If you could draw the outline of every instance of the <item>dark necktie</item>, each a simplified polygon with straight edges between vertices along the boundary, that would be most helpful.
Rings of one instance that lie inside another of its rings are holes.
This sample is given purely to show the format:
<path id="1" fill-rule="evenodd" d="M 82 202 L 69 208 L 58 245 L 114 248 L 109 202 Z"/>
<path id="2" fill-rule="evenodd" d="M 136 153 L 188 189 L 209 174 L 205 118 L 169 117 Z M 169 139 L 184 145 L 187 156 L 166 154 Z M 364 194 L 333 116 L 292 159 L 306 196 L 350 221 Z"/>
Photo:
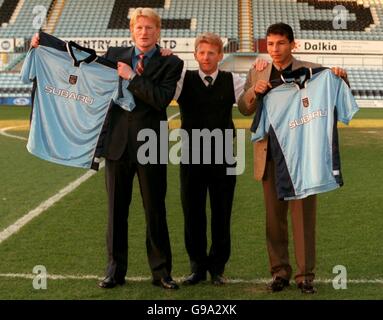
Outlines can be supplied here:
<path id="1" fill-rule="evenodd" d="M 207 85 L 208 88 L 212 87 L 213 78 L 210 76 L 205 76 L 204 80 L 205 79 L 208 83 L 208 87 Z"/>
<path id="2" fill-rule="evenodd" d="M 144 71 L 144 53 L 140 53 L 138 56 L 139 59 L 136 66 L 135 71 L 138 75 L 141 75 Z"/>

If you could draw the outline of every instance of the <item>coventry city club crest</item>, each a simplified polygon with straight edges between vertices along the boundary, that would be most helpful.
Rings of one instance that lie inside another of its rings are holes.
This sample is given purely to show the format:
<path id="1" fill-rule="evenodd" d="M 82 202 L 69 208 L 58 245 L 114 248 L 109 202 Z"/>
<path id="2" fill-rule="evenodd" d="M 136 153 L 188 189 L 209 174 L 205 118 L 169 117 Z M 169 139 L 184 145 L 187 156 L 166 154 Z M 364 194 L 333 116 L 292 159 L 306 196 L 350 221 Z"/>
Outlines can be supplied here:
<path id="1" fill-rule="evenodd" d="M 78 77 L 74 75 L 70 75 L 69 79 L 69 83 L 73 85 L 75 85 L 77 83 L 77 79 Z"/>
<path id="2" fill-rule="evenodd" d="M 303 106 L 306 108 L 309 107 L 309 101 L 308 97 L 306 97 L 302 99 Z"/>

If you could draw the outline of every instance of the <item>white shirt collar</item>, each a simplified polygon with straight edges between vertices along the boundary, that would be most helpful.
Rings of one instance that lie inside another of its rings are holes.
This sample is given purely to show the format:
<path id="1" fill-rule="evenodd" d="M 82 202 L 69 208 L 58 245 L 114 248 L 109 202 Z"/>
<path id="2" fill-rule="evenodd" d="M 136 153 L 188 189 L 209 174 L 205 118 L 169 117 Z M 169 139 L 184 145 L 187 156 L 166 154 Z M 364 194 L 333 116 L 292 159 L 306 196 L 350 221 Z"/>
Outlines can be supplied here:
<path id="1" fill-rule="evenodd" d="M 199 75 L 205 84 L 207 86 L 209 83 L 205 80 L 205 76 L 206 76 L 208 75 L 204 73 L 204 72 L 199 69 Z M 208 76 L 211 76 L 213 79 L 212 83 L 213 85 L 218 75 L 219 69 L 218 71 L 218 67 L 217 70 Z"/>

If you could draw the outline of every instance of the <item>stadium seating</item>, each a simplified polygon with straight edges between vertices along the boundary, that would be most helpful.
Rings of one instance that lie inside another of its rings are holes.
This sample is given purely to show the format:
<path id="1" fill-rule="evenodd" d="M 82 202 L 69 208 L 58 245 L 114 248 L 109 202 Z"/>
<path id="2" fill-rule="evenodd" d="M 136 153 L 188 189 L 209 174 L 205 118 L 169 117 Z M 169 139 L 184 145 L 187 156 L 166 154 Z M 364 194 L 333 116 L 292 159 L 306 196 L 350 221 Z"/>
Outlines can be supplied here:
<path id="1" fill-rule="evenodd" d="M 129 37 L 128 19 L 129 9 L 138 6 L 150 6 L 155 8 L 163 18 L 162 37 L 194 37 L 201 32 L 210 31 L 218 33 L 225 37 L 232 39 L 239 39 L 238 26 L 239 21 L 238 2 L 233 0 L 184 0 L 170 1 L 169 7 L 164 0 L 117 0 L 113 1 L 95 0 L 89 6 L 89 1 L 67 0 L 54 33 L 58 37 Z M 383 1 L 377 0 L 331 1 L 297 0 L 252 0 L 253 4 L 254 32 L 255 39 L 264 38 L 267 26 L 274 22 L 283 21 L 290 24 L 294 29 L 297 38 L 306 39 L 383 40 Z M 35 31 L 31 25 L 34 18 L 33 9 L 36 5 L 42 5 L 49 9 L 52 4 L 52 0 L 31 0 L 25 1 L 13 24 L 6 24 L 18 1 L 14 0 L 0 0 L 0 27 L 0 37 L 6 38 L 12 36 L 29 38 Z M 346 6 L 350 13 L 347 19 L 347 30 L 334 30 L 332 24 L 334 16 L 333 9 L 337 5 Z"/>
<path id="2" fill-rule="evenodd" d="M 8 21 L 8 19 L 12 14 L 16 8 L 17 4 L 17 1 L 11 0 L 1 0 L 0 3 L 0 5 L 2 9 L 0 12 L 0 27 L 3 23 L 7 23 Z"/>
<path id="3" fill-rule="evenodd" d="M 32 85 L 27 84 L 23 84 L 20 79 L 20 75 L 17 73 L 0 73 L 0 97 L 22 97 L 29 96 L 31 92 Z"/>
<path id="4" fill-rule="evenodd" d="M 291 0 L 289 1 L 283 0 L 253 0 L 254 24 L 254 35 L 256 39 L 261 39 L 265 37 L 266 32 L 268 25 L 281 21 L 289 24 L 293 27 L 296 38 L 304 39 L 361 40 L 383 40 L 383 4 L 381 0 L 343 1 Z M 350 13 L 347 18 L 347 30 L 341 29 L 334 29 L 332 24 L 334 17 L 333 8 L 338 5 L 342 5 L 346 7 Z"/>
<path id="5" fill-rule="evenodd" d="M 381 68 L 370 69 L 370 68 L 365 69 L 359 68 L 348 68 L 348 75 L 353 94 L 356 98 L 363 99 L 375 99 L 379 100 L 383 99 L 383 69 Z"/>
<path id="6" fill-rule="evenodd" d="M 194 37 L 198 34 L 205 31 L 212 31 L 230 39 L 239 39 L 238 26 L 239 22 L 238 1 L 232 0 L 180 0 L 167 2 L 163 0 L 116 0 L 112 1 L 98 0 L 88 1 L 66 0 L 65 5 L 54 33 L 58 37 L 129 37 L 128 19 L 129 9 L 138 6 L 150 6 L 156 9 L 163 18 L 162 37 Z M 283 21 L 290 24 L 294 29 L 297 38 L 306 39 L 383 40 L 383 0 L 318 1 L 314 0 L 251 0 L 253 4 L 254 34 L 255 39 L 264 38 L 267 26 L 278 21 Z M 36 5 L 43 5 L 49 10 L 53 4 L 52 0 L 20 0 L 24 2 L 13 24 L 8 21 L 19 1 L 15 0 L 0 0 L 0 37 L 23 37 L 28 38 L 36 31 L 31 24 L 34 18 L 33 9 Z M 337 5 L 344 5 L 350 13 L 347 18 L 347 30 L 340 29 L 334 30 L 332 24 L 334 17 L 333 8 Z"/>
<path id="7" fill-rule="evenodd" d="M 140 1 L 132 0 L 117 0 L 113 1 L 97 0 L 93 0 L 91 7 L 86 1 L 67 0 L 59 22 L 55 30 L 55 35 L 61 37 L 69 37 L 73 36 L 86 37 L 130 37 L 128 20 L 127 16 L 129 12 L 129 8 L 140 6 L 149 6 L 154 8 L 161 16 L 163 21 L 162 32 L 162 37 L 194 37 L 201 32 L 210 31 L 218 33 L 224 37 L 238 39 L 238 18 L 237 1 L 229 0 L 213 0 L 209 1 L 201 0 L 183 0 L 171 1 L 169 8 L 165 8 L 165 0 Z"/>
<path id="8" fill-rule="evenodd" d="M 11 38 L 15 37 L 20 38 L 29 38 L 39 29 L 35 29 L 33 24 L 36 14 L 33 13 L 33 8 L 37 6 L 45 6 L 48 11 L 52 3 L 52 0 L 25 0 L 19 12 L 14 23 L 4 22 L 3 26 L 0 25 L 0 38 Z M 0 11 L 3 15 L 3 8 L 2 4 L 5 4 L 5 2 L 12 2 L 13 4 L 11 8 L 15 9 L 14 4 L 20 2 L 15 0 L 7 1 L 9 0 L 0 0 L 0 5 L 2 9 Z M 8 12 L 6 16 L 8 20 L 10 18 L 10 14 Z"/>
<path id="9" fill-rule="evenodd" d="M 66 0 L 58 22 L 54 29 L 54 35 L 60 37 L 130 37 L 129 24 L 129 13 L 132 8 L 139 6 L 153 7 L 162 17 L 162 37 L 172 37 L 193 38 L 204 31 L 211 31 L 227 38 L 235 44 L 234 48 L 238 48 L 240 15 L 237 0 L 173 0 L 169 1 L 161 0 Z M 265 38 L 266 29 L 270 24 L 281 21 L 288 23 L 294 28 L 296 39 L 367 40 L 376 40 L 383 41 L 383 0 L 345 0 L 341 1 L 293 0 L 248 0 L 253 6 L 253 31 L 255 40 Z M 12 37 L 29 39 L 35 31 L 32 23 L 35 17 L 32 9 L 39 4 L 50 10 L 55 2 L 51 0 L 0 0 L 0 38 Z M 374 70 L 371 66 L 364 70 L 360 67 L 348 68 L 350 81 L 355 97 L 365 99 L 383 99 L 383 70 L 381 65 Z M 22 84 L 16 73 L 0 73 L 0 96 L 11 94 L 17 96 L 29 94 L 31 86 Z M 343 5 L 348 9 L 347 30 L 334 30 L 332 24 L 334 16 L 333 7 L 337 5 Z M 22 59 L 23 55 L 14 53 L 4 71 L 10 71 Z"/>
<path id="10" fill-rule="evenodd" d="M 5 66 L 3 71 L 7 72 L 8 71 L 12 71 L 17 65 L 23 61 L 26 55 L 26 53 L 15 53 L 11 55 L 10 56 L 10 60 Z"/>

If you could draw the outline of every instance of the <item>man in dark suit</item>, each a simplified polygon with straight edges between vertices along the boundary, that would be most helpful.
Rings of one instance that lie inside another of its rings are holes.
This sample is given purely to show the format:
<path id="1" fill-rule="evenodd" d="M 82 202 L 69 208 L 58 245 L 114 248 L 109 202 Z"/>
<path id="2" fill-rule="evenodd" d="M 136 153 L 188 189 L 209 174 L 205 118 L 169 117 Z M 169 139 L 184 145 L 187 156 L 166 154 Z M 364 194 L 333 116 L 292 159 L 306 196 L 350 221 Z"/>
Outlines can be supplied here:
<path id="1" fill-rule="evenodd" d="M 119 92 L 119 97 L 123 96 L 126 88 L 134 95 L 135 107 L 132 111 L 126 111 L 112 101 L 104 127 L 105 133 L 102 144 L 102 154 L 106 160 L 106 186 L 108 195 L 109 215 L 107 238 L 108 264 L 105 279 L 98 284 L 103 288 L 109 288 L 124 284 L 128 261 L 127 257 L 128 251 L 127 239 L 128 235 L 128 216 L 132 193 L 133 178 L 137 172 L 145 212 L 147 228 L 147 236 L 146 240 L 148 259 L 153 278 L 153 284 L 168 289 L 178 289 L 177 285 L 171 277 L 172 260 L 166 216 L 165 199 L 167 184 L 166 164 L 141 164 L 137 156 L 137 151 L 144 142 L 137 141 L 137 135 L 141 129 L 150 129 L 155 131 L 159 137 L 160 121 L 167 121 L 166 109 L 173 97 L 183 68 L 183 62 L 175 56 L 161 56 L 159 48 L 156 44 L 160 35 L 161 20 L 155 11 L 149 8 L 137 8 L 131 16 L 130 21 L 130 29 L 136 46 L 128 48 L 111 47 L 104 56 L 108 59 L 118 63 L 118 73 L 120 77 Z"/>
<path id="2" fill-rule="evenodd" d="M 243 89 L 244 80 L 232 73 L 219 70 L 218 63 L 223 59 L 223 44 L 221 39 L 218 35 L 211 33 L 205 33 L 197 37 L 195 44 L 195 58 L 199 65 L 199 70 L 191 71 L 184 71 L 178 83 L 175 99 L 179 102 L 182 123 L 181 127 L 189 134 L 189 159 L 180 165 L 181 197 L 185 223 L 185 245 L 190 259 L 191 273 L 184 281 L 184 285 L 193 285 L 205 280 L 209 270 L 213 285 L 224 285 L 226 281 L 223 275 L 226 264 L 230 256 L 231 245 L 230 230 L 232 206 L 236 181 L 236 176 L 227 172 L 235 169 L 235 164 L 227 162 L 225 147 L 225 140 L 231 140 L 225 137 L 225 131 L 234 130 L 234 125 L 232 119 L 232 108 Z M 198 130 L 203 130 L 210 133 L 221 133 L 223 138 L 221 145 L 217 139 L 212 139 L 210 148 L 204 138 L 199 148 L 194 148 L 194 138 L 192 133 Z M 208 191 L 209 192 L 211 212 L 211 247 L 207 253 L 207 229 L 206 204 Z M 203 163 L 204 153 L 211 153 L 211 163 Z M 222 164 L 215 156 L 216 147 L 223 158 Z M 199 163 L 195 163 L 195 152 L 200 152 Z M 226 142 L 233 144 L 232 140 Z"/>
<path id="3" fill-rule="evenodd" d="M 166 109 L 175 94 L 176 86 L 181 74 L 184 62 L 174 55 L 161 54 L 160 49 L 156 43 L 159 39 L 161 27 L 161 19 L 155 11 L 149 8 L 137 8 L 130 17 L 130 28 L 135 46 L 127 48 L 119 47 L 111 47 L 104 56 L 111 61 L 117 63 L 119 79 L 118 97 L 111 102 L 99 141 L 97 154 L 106 158 L 106 167 L 105 174 L 109 214 L 107 236 L 108 265 L 105 278 L 98 284 L 102 288 L 111 288 L 125 283 L 128 261 L 128 216 L 132 193 L 133 178 L 137 172 L 144 206 L 147 227 L 146 240 L 148 259 L 153 278 L 152 284 L 168 289 L 177 289 L 178 285 L 171 279 L 172 258 L 166 216 L 165 199 L 167 184 L 166 164 L 152 163 L 145 164 L 137 158 L 137 151 L 145 141 L 138 141 L 137 136 L 141 129 L 152 129 L 159 138 L 160 130 L 160 121 L 167 121 Z M 134 106 L 129 108 L 123 108 L 121 103 L 128 95 L 131 99 L 131 93 L 134 99 Z M 39 37 L 37 33 L 32 39 L 31 46 L 35 47 L 39 46 Z M 157 144 L 157 154 L 160 149 Z"/>

